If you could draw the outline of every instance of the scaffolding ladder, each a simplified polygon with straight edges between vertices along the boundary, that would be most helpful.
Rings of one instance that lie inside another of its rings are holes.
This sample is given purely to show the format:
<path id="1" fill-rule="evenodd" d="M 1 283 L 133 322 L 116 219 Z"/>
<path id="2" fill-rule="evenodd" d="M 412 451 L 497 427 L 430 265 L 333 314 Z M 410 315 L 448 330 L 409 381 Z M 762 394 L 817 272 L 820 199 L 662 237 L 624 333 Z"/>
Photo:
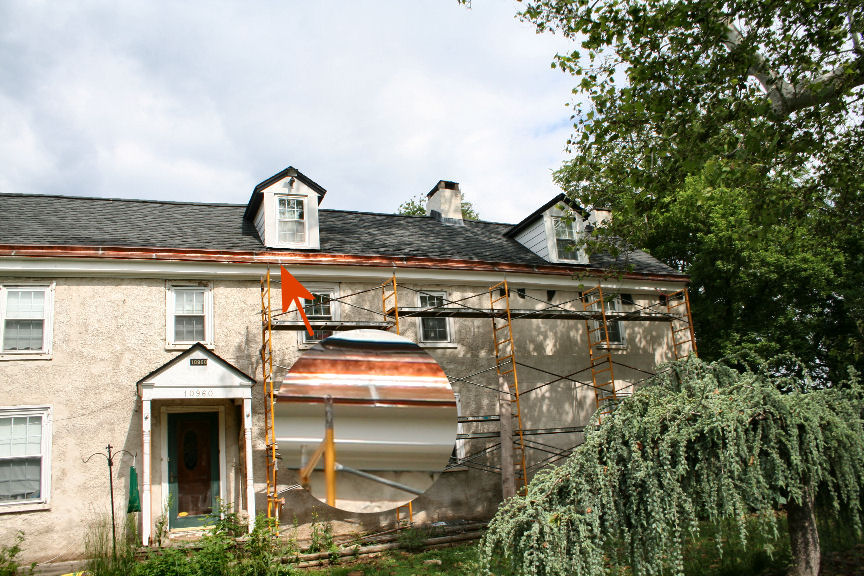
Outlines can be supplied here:
<path id="1" fill-rule="evenodd" d="M 492 335 L 494 347 L 496 369 L 502 388 L 501 392 L 509 393 L 511 415 L 515 415 L 518 439 L 518 468 L 521 474 L 523 486 L 527 487 L 528 483 L 524 440 L 516 362 L 515 346 L 513 336 L 509 300 L 509 288 L 506 279 L 489 288 L 490 302 L 490 314 L 492 322 Z M 512 438 L 508 439 L 501 436 L 502 447 L 506 441 L 512 442 Z M 504 414 L 501 414 L 502 422 L 502 430 L 506 429 L 503 422 Z M 504 474 L 503 465 L 502 461 L 502 474 Z"/>
<path id="2" fill-rule="evenodd" d="M 698 356 L 688 292 L 686 288 L 670 293 L 664 294 L 666 303 L 667 312 L 670 318 L 670 326 L 672 338 L 672 350 L 674 359 L 679 360 L 692 354 Z M 682 354 L 681 347 L 689 344 L 689 352 Z M 677 310 L 683 306 L 683 311 Z"/>
<path id="3" fill-rule="evenodd" d="M 606 307 L 602 288 L 600 284 L 582 293 L 582 299 L 583 310 L 598 312 L 599 319 L 593 320 L 585 320 L 590 366 L 598 414 L 598 424 L 602 423 L 603 418 L 611 414 L 618 402 L 618 397 L 615 383 L 608 324 L 606 313 Z"/>
<path id="4" fill-rule="evenodd" d="M 261 278 L 261 310 L 262 332 L 262 345 L 260 350 L 265 410 L 264 408 L 267 475 L 266 474 L 267 519 L 276 519 L 274 525 L 278 531 L 278 518 L 280 501 L 277 485 L 277 469 L 278 447 L 276 442 L 274 416 L 275 402 L 273 376 L 273 350 L 272 329 L 273 323 L 271 297 L 271 280 L 269 267 L 265 276 Z"/>
<path id="5" fill-rule="evenodd" d="M 392 315 L 394 319 L 394 326 L 396 335 L 400 334 L 398 301 L 396 275 L 394 272 L 391 280 L 386 281 L 381 285 L 382 309 L 385 322 L 388 321 L 388 317 Z"/>

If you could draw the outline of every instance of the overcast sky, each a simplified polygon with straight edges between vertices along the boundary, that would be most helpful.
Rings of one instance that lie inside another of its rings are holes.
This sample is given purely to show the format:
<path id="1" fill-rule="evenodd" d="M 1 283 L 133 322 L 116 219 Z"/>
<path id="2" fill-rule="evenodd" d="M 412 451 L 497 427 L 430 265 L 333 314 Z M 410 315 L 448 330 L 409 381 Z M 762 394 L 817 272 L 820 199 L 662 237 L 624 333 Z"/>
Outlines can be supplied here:
<path id="1" fill-rule="evenodd" d="M 474 0 L 472 10 L 458 5 L 456 0 L 204 2 L 3 0 L 0 4 L 0 192 L 60 194 L 212 202 L 246 203 L 254 185 L 291 164 L 329 191 L 321 208 L 394 212 L 402 201 L 430 190 L 439 179 L 456 180 L 485 220 L 517 222 L 558 192 L 550 175 L 566 157 L 564 147 L 570 131 L 568 100 L 575 80 L 549 67 L 555 52 L 569 49 L 564 39 L 536 34 L 531 26 L 514 19 L 518 4 L 508 0 Z"/>

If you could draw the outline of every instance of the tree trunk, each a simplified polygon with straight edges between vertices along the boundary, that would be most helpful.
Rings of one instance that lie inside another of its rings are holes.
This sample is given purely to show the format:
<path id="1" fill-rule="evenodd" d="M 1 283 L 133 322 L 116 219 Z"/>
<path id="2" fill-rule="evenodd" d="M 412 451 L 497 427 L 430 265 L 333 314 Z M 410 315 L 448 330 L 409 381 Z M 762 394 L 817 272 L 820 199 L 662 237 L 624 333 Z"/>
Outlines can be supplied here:
<path id="1" fill-rule="evenodd" d="M 800 505 L 791 501 L 787 505 L 787 520 L 791 543 L 791 548 L 793 559 L 793 566 L 789 572 L 790 576 L 818 576 L 820 568 L 820 562 L 821 556 L 819 538 L 814 510 L 813 496 L 809 488 L 805 488 L 803 492 Z"/>

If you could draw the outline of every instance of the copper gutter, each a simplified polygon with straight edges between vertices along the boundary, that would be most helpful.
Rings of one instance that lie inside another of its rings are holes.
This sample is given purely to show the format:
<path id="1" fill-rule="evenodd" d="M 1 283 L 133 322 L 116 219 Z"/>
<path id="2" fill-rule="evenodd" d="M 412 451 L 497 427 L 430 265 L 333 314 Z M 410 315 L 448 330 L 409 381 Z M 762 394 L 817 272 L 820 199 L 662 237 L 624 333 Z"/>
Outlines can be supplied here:
<path id="1" fill-rule="evenodd" d="M 224 250 L 156 248 L 109 246 L 69 246 L 47 245 L 43 246 L 0 244 L 0 257 L 73 258 L 85 258 L 230 263 L 239 264 L 373 266 L 393 268 L 409 268 L 542 274 L 564 276 L 583 274 L 602 277 L 610 275 L 608 270 L 593 268 L 547 266 L 471 260 L 421 257 L 369 256 L 360 255 L 262 251 L 228 251 Z M 629 273 L 610 274 L 618 278 L 657 280 L 688 281 L 689 277 L 684 275 Z"/>

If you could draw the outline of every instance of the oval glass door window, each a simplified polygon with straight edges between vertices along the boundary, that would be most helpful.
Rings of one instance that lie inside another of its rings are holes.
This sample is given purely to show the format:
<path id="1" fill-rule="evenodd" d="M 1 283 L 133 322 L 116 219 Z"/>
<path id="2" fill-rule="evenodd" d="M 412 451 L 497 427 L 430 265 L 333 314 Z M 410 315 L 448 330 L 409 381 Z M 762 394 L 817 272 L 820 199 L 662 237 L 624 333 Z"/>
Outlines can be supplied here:
<path id="1" fill-rule="evenodd" d="M 276 395 L 275 430 L 281 456 L 280 468 L 294 470 L 300 477 L 300 483 L 320 501 L 350 512 L 380 512 L 402 506 L 427 490 L 449 463 L 455 449 L 457 429 L 456 399 L 443 370 L 431 356 L 410 340 L 382 330 L 356 330 L 338 333 L 315 344 L 303 353 L 283 380 Z M 331 412 L 332 445 L 328 440 L 327 422 L 328 404 Z M 327 471 L 327 450 L 334 455 L 332 474 Z"/>

